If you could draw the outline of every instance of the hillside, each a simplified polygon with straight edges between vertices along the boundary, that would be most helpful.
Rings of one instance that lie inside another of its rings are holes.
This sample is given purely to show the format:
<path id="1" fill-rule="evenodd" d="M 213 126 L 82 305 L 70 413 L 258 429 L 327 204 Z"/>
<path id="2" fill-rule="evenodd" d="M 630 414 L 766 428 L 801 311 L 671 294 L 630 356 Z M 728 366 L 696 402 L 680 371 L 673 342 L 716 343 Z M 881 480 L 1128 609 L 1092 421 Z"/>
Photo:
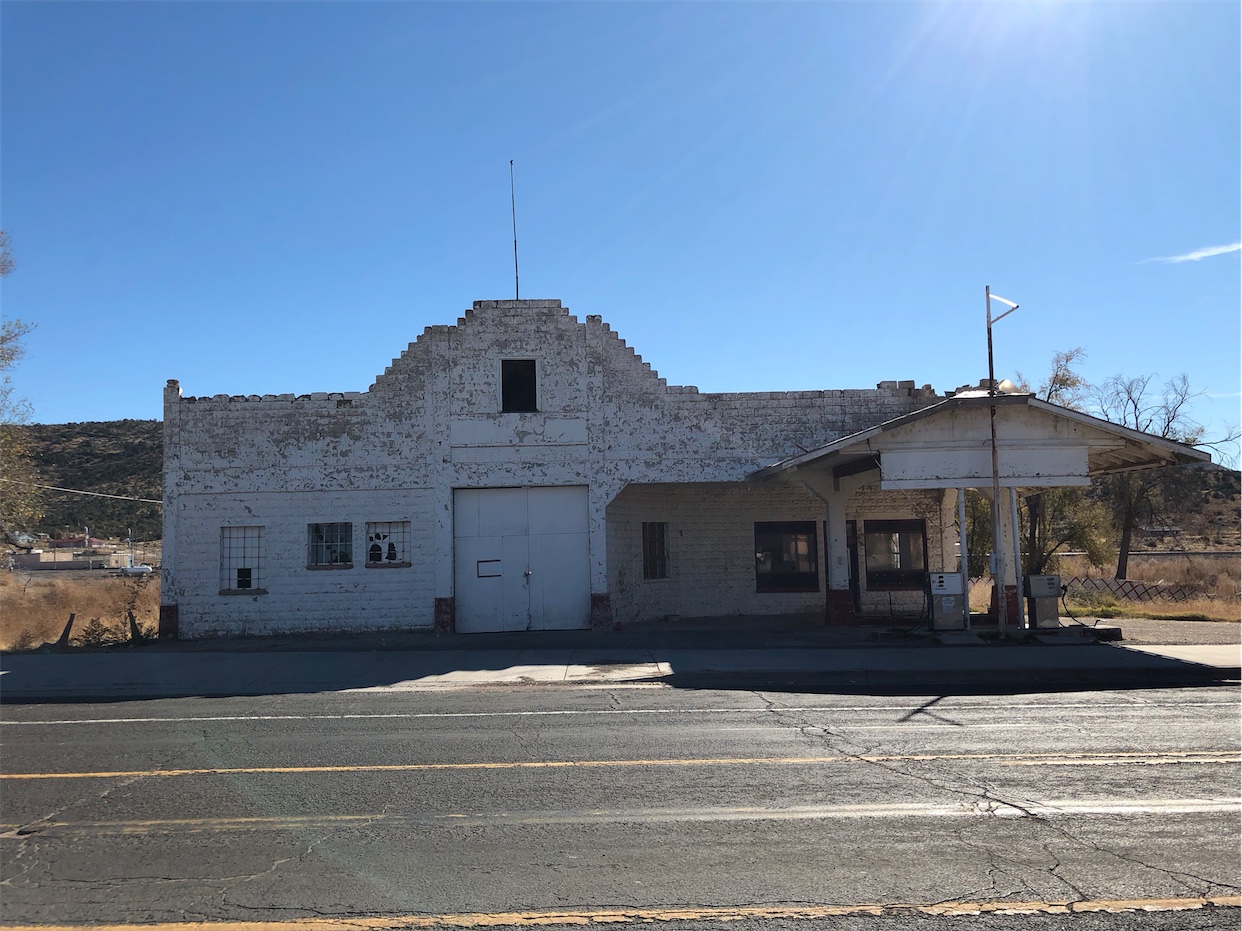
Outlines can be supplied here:
<path id="1" fill-rule="evenodd" d="M 117 421 L 61 424 L 30 424 L 25 426 L 31 456 L 40 483 L 79 490 L 159 500 L 162 496 L 162 422 L 153 420 L 121 420 Z M 89 527 L 92 537 L 123 538 L 131 528 L 136 541 L 161 538 L 161 509 L 159 505 L 46 491 L 43 500 L 44 517 L 34 529 L 55 536 Z"/>

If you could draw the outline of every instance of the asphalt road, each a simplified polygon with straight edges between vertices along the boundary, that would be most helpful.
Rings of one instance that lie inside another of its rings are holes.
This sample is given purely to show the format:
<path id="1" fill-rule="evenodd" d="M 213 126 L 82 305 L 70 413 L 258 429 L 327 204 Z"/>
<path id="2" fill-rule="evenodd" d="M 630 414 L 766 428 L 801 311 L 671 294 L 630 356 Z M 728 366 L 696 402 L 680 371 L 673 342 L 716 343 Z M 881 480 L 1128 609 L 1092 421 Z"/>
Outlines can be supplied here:
<path id="1" fill-rule="evenodd" d="M 637 688 L 514 687 L 449 691 L 17 706 L 4 708 L 0 898 L 5 926 L 226 921 L 318 931 L 345 917 L 376 916 L 355 928 L 659 922 L 668 927 L 921 929 L 1064 928 L 1237 928 L 1236 902 L 1239 891 L 1239 702 L 1232 688 L 945 697 L 870 696 Z"/>

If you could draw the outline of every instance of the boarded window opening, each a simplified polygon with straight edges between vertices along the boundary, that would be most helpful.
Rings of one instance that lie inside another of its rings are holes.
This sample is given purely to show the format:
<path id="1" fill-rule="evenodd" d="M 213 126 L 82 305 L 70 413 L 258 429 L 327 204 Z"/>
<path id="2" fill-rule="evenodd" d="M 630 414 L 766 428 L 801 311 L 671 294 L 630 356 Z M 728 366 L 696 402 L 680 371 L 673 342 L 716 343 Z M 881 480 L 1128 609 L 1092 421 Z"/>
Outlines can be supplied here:
<path id="1" fill-rule="evenodd" d="M 501 362 L 501 391 L 503 412 L 537 412 L 537 400 L 536 362 L 532 359 L 508 359 Z"/>

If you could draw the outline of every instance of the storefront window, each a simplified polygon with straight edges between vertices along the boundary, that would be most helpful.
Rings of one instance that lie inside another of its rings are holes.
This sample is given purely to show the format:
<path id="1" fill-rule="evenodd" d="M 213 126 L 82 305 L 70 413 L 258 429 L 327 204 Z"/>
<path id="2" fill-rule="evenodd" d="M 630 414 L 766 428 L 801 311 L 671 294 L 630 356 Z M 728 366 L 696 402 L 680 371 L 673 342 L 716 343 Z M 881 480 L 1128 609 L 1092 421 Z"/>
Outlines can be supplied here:
<path id="1" fill-rule="evenodd" d="M 760 593 L 795 592 L 813 592 L 819 590 L 816 524 L 812 521 L 800 522 L 755 522 L 756 591 Z"/>
<path id="2" fill-rule="evenodd" d="M 925 521 L 921 520 L 876 520 L 864 522 L 866 574 L 866 588 L 871 591 L 922 590 L 926 582 L 927 572 Z"/>

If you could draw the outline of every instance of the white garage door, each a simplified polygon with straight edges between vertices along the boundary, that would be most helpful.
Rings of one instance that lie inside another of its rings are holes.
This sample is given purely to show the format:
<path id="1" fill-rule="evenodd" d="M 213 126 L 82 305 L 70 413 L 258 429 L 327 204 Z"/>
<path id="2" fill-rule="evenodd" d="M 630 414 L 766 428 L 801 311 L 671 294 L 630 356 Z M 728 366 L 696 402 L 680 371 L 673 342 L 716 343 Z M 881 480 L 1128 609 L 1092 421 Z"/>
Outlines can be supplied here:
<path id="1" fill-rule="evenodd" d="M 456 629 L 460 632 L 588 628 L 590 624 L 590 592 L 587 490 L 586 486 L 545 488 L 461 489 L 454 491 Z"/>

